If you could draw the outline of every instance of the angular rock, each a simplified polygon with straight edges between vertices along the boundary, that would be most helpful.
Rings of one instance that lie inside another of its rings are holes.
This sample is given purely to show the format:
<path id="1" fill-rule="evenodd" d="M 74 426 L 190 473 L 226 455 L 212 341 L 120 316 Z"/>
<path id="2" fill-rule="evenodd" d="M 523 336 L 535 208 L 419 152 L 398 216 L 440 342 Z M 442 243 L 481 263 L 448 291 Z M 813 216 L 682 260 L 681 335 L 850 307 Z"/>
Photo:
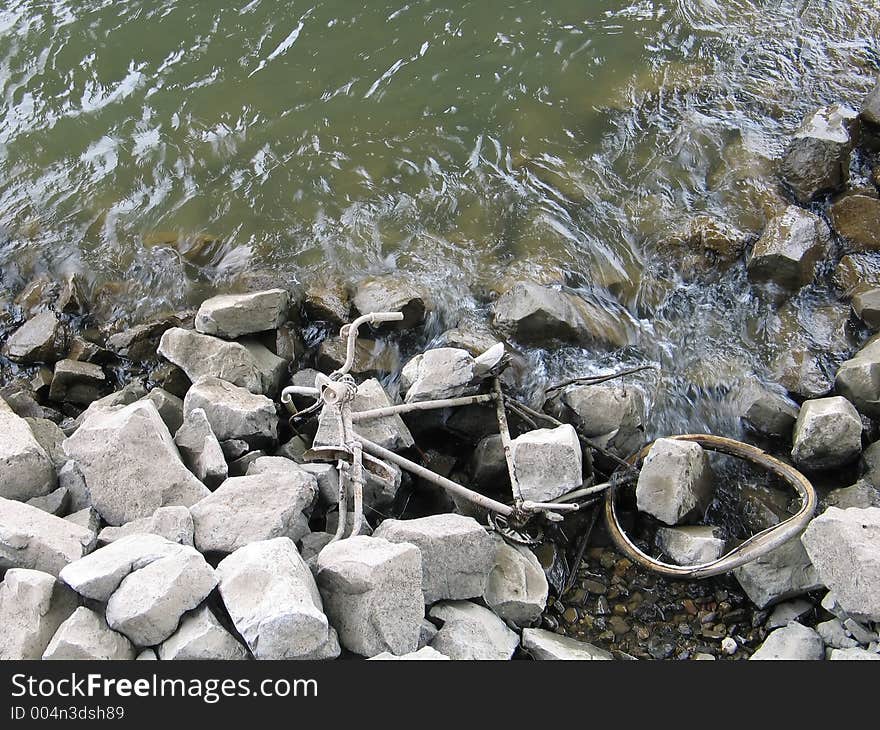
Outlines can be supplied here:
<path id="1" fill-rule="evenodd" d="M 387 275 L 358 282 L 352 302 L 360 315 L 375 312 L 401 312 L 405 315 L 403 321 L 390 324 L 392 328 L 404 330 L 413 328 L 424 320 L 427 308 L 425 294 L 409 282 L 396 275 Z"/>
<path id="2" fill-rule="evenodd" d="M 421 624 L 424 614 L 424 598 L 421 587 L 422 581 L 421 555 L 418 548 L 408 543 L 395 544 L 381 538 L 358 536 L 327 545 L 317 558 L 317 582 L 328 618 L 337 631 L 341 646 L 367 658 L 386 651 L 399 655 L 417 651 Z"/>
<path id="3" fill-rule="evenodd" d="M 155 650 L 151 648 L 147 648 L 142 651 L 136 656 L 135 661 L 157 661 L 158 657 L 156 654 Z"/>
<path id="4" fill-rule="evenodd" d="M 191 506 L 210 492 L 186 467 L 165 424 L 152 401 L 138 401 L 128 406 L 108 411 L 98 411 L 84 421 L 78 430 L 64 442 L 64 450 L 70 458 L 75 460 L 85 478 L 93 505 L 110 525 L 120 525 L 142 517 L 148 517 L 162 506 Z"/>
<path id="5" fill-rule="evenodd" d="M 75 461 L 68 459 L 58 472 L 58 480 L 59 488 L 66 489 L 68 496 L 68 508 L 72 511 L 77 512 L 86 509 L 92 508 L 91 495 L 81 470 Z"/>
<path id="6" fill-rule="evenodd" d="M 651 515 L 668 525 L 675 525 L 703 513 L 710 502 L 714 488 L 712 469 L 704 450 L 696 443 L 670 439 L 658 439 L 651 447 L 639 474 L 636 491 L 638 509 Z"/>
<path id="7" fill-rule="evenodd" d="M 829 507 L 833 506 L 842 509 L 857 508 L 880 507 L 880 491 L 872 484 L 865 480 L 860 480 L 849 487 L 833 490 L 828 493 L 823 501 L 825 506 Z"/>
<path id="8" fill-rule="evenodd" d="M 490 572 L 483 597 L 486 603 L 496 615 L 505 621 L 520 627 L 530 626 L 539 620 L 546 606 L 549 589 L 547 580 L 540 563 L 532 551 L 524 546 L 516 546 L 509 544 L 496 534 L 492 537 L 496 547 L 495 564 Z"/>
<path id="9" fill-rule="evenodd" d="M 814 604 L 807 600 L 801 599 L 795 599 L 777 605 L 769 617 L 766 625 L 768 629 L 778 628 L 786 625 L 802 617 L 814 608 Z"/>
<path id="10" fill-rule="evenodd" d="M 304 294 L 303 303 L 303 310 L 307 318 L 312 321 L 322 321 L 341 326 L 350 320 L 350 314 L 351 304 L 347 288 L 343 282 L 335 279 L 316 282 L 309 285 Z"/>
<path id="11" fill-rule="evenodd" d="M 449 658 L 429 646 L 425 646 L 413 652 L 398 656 L 392 653 L 386 652 L 370 657 L 370 660 L 449 660 Z"/>
<path id="12" fill-rule="evenodd" d="M 250 543 L 284 537 L 297 541 L 309 532 L 307 514 L 317 495 L 317 483 L 313 476 L 301 470 L 289 473 L 271 471 L 251 476 L 229 478 L 214 492 L 190 508 L 195 530 L 195 545 L 201 552 L 213 551 L 230 553 Z"/>
<path id="13" fill-rule="evenodd" d="M 596 442 L 602 447 L 608 449 L 621 456 L 628 456 L 641 445 L 644 434 L 644 420 L 645 406 L 643 394 L 640 388 L 632 386 L 623 386 L 612 384 L 574 386 L 565 389 L 560 398 L 562 403 L 575 418 L 579 429 L 585 436 Z"/>
<path id="14" fill-rule="evenodd" d="M 501 489 L 508 489 L 509 476 L 507 463 L 500 434 L 492 434 L 481 439 L 472 453 L 468 468 L 474 485 L 481 489 L 490 489 L 497 492 Z"/>
<path id="15" fill-rule="evenodd" d="M 550 501 L 580 486 L 583 482 L 583 458 L 581 445 L 574 427 L 565 424 L 557 427 L 533 430 L 520 435 L 511 441 L 511 455 L 523 499 L 541 502 Z"/>
<path id="16" fill-rule="evenodd" d="M 861 449 L 862 423 L 857 411 L 849 401 L 840 396 L 806 401 L 802 406 L 795 426 L 793 439 L 792 458 L 799 467 L 809 469 L 828 469 L 842 466 L 856 459 Z"/>
<path id="17" fill-rule="evenodd" d="M 356 339 L 354 360 L 350 371 L 353 376 L 373 377 L 395 371 L 399 365 L 399 352 L 396 345 L 380 340 L 359 337 Z M 337 337 L 329 337 L 320 343 L 317 354 L 317 365 L 322 371 L 331 372 L 341 367 L 346 359 L 347 346 L 345 338 Z"/>
<path id="18" fill-rule="evenodd" d="M 519 636 L 505 625 L 503 621 L 488 609 L 468 601 L 444 601 L 434 605 L 430 610 L 430 617 L 444 622 L 431 644 L 432 648 L 454 660 L 507 660 L 511 658 L 519 643 Z"/>
<path id="19" fill-rule="evenodd" d="M 135 651 L 130 641 L 123 635 L 109 628 L 104 617 L 89 608 L 79 606 L 72 615 L 59 626 L 42 656 L 43 660 L 131 660 L 135 658 Z"/>
<path id="20" fill-rule="evenodd" d="M 325 518 L 325 531 L 331 535 L 335 535 L 338 527 L 340 513 L 338 508 L 326 513 Z M 344 535 L 351 535 L 354 523 L 354 514 L 353 510 L 347 510 L 346 515 L 345 528 Z M 362 519 L 359 530 L 355 534 L 365 536 L 371 536 L 374 532 L 366 519 Z"/>
<path id="21" fill-rule="evenodd" d="M 98 544 L 104 545 L 114 542 L 124 537 L 139 534 L 151 534 L 160 536 L 171 542 L 192 546 L 194 533 L 193 519 L 188 508 L 181 506 L 159 507 L 153 514 L 148 517 L 137 519 L 118 527 L 105 527 L 98 535 Z"/>
<path id="22" fill-rule="evenodd" d="M 99 399 L 93 402 L 79 415 L 75 421 L 76 429 L 87 419 L 99 411 L 108 411 L 113 409 L 118 406 L 129 405 L 143 398 L 147 394 L 146 390 L 140 382 L 136 381 L 132 381 L 121 389 Z M 68 435 L 72 431 L 67 431 Z"/>
<path id="23" fill-rule="evenodd" d="M 192 322 L 191 315 L 185 313 L 181 315 L 174 315 L 143 323 L 113 334 L 106 341 L 107 348 L 121 356 L 138 363 L 148 361 L 155 358 L 161 336 L 170 328 L 184 325 L 187 321 Z"/>
<path id="24" fill-rule="evenodd" d="M 772 551 L 734 570 L 733 574 L 751 601 L 759 608 L 818 589 L 822 586 L 822 581 L 800 541 L 796 538 L 789 541 Z"/>
<path id="25" fill-rule="evenodd" d="M 374 532 L 374 537 L 383 538 L 393 543 L 410 543 L 421 549 L 422 587 L 425 603 L 429 605 L 439 600 L 478 597 L 483 595 L 490 572 L 494 566 L 496 545 L 480 524 L 472 518 L 454 514 L 443 514 L 409 520 L 386 519 Z"/>
<path id="26" fill-rule="evenodd" d="M 820 109 L 809 116 L 795 134 L 783 160 L 780 171 L 783 180 L 791 189 L 800 204 L 806 204 L 823 193 L 838 190 L 845 185 L 849 177 L 850 154 L 852 146 L 851 134 L 857 114 L 853 109 L 841 104 L 835 104 Z"/>
<path id="27" fill-rule="evenodd" d="M 405 403 L 411 403 L 438 399 L 455 398 L 476 392 L 475 376 L 475 359 L 464 350 L 452 348 L 435 348 L 416 356 L 405 365 L 401 373 L 401 388 L 405 395 Z"/>
<path id="28" fill-rule="evenodd" d="M 880 250 L 880 200 L 871 195 L 855 194 L 844 195 L 830 207 L 831 226 L 844 240 L 844 245 L 847 253 L 871 252 Z"/>
<path id="29" fill-rule="evenodd" d="M 152 401 L 156 407 L 162 419 L 168 428 L 171 434 L 175 434 L 182 424 L 183 420 L 183 400 L 161 388 L 155 387 L 144 398 Z"/>
<path id="30" fill-rule="evenodd" d="M 320 594 L 310 570 L 288 537 L 248 544 L 224 559 L 217 567 L 220 594 L 235 626 L 257 659 L 302 659 L 335 658 L 339 653 L 338 640 L 324 613 Z"/>
<path id="31" fill-rule="evenodd" d="M 0 442 L 0 497 L 10 499 L 25 500 L 50 493 L 55 487 L 56 481 L 55 469 L 49 455 L 36 439 L 32 430 L 24 419 L 15 414 L 4 399 L 0 398 L 0 433 L 4 434 Z"/>
<path id="32" fill-rule="evenodd" d="M 793 293 L 813 280 L 817 265 L 826 255 L 830 244 L 830 232 L 826 223 L 815 214 L 790 205 L 784 213 L 771 220 L 755 245 L 748 259 L 747 266 L 750 280 L 757 284 L 766 286 L 772 294 L 784 295 Z"/>
<path id="33" fill-rule="evenodd" d="M 864 101 L 860 111 L 860 117 L 862 121 L 866 122 L 870 125 L 876 126 L 880 126 L 880 83 L 879 81 L 867 96 Z"/>
<path id="34" fill-rule="evenodd" d="M 205 377 L 194 382 L 184 400 L 184 409 L 185 417 L 195 408 L 203 409 L 213 432 L 220 443 L 231 440 L 240 440 L 245 442 L 252 448 L 259 448 L 277 443 L 278 419 L 274 403 L 264 396 L 251 393 L 246 389 L 215 377 Z"/>
<path id="35" fill-rule="evenodd" d="M 836 618 L 820 623 L 816 627 L 817 633 L 821 636 L 826 647 L 842 649 L 858 647 L 858 642 L 847 634 L 842 622 L 839 619 Z"/>
<path id="36" fill-rule="evenodd" d="M 62 444 L 66 436 L 63 430 L 53 421 L 43 418 L 24 418 L 37 442 L 42 446 L 56 470 L 61 469 L 68 459 L 63 451 Z M 0 404 L 0 412 L 4 406 Z"/>
<path id="37" fill-rule="evenodd" d="M 187 412 L 182 424 L 173 437 L 184 463 L 195 476 L 209 488 L 215 488 L 228 477 L 228 467 L 221 446 L 211 427 L 204 409 L 194 407 Z"/>
<path id="38" fill-rule="evenodd" d="M 844 661 L 865 660 L 880 660 L 880 654 L 859 648 L 849 648 L 847 649 L 833 649 L 828 658 L 830 660 Z"/>
<path id="39" fill-rule="evenodd" d="M 880 288 L 874 288 L 856 293 L 852 299 L 852 308 L 858 318 L 873 331 L 880 329 Z"/>
<path id="40" fill-rule="evenodd" d="M 248 652 L 240 642 L 222 626 L 205 605 L 182 617 L 178 630 L 158 647 L 158 655 L 160 660 L 244 660 L 248 658 Z"/>
<path id="41" fill-rule="evenodd" d="M 843 510 L 831 506 L 821 515 L 812 521 L 802 536 L 801 540 L 822 581 L 834 594 L 836 600 L 845 612 L 856 619 L 880 622 L 880 508 L 857 509 L 853 508 Z"/>
<path id="42" fill-rule="evenodd" d="M 39 660 L 58 628 L 76 609 L 77 601 L 75 594 L 49 574 L 37 570 L 23 569 L 11 569 L 6 572 L 0 587 L 0 624 L 4 628 L 0 632 L 0 660 Z"/>
<path id="43" fill-rule="evenodd" d="M 315 573 L 316 569 L 317 558 L 321 551 L 333 538 L 333 534 L 326 532 L 311 532 L 302 538 L 299 551 L 303 559 Z"/>
<path id="44" fill-rule="evenodd" d="M 201 333 L 231 339 L 244 335 L 278 328 L 287 318 L 290 306 L 288 293 L 282 289 L 271 289 L 252 293 L 215 296 L 202 302 L 195 319 L 195 329 Z"/>
<path id="45" fill-rule="evenodd" d="M 67 491 L 63 486 L 46 495 L 33 498 L 27 501 L 28 505 L 42 510 L 50 514 L 63 517 L 67 514 L 69 502 L 69 496 Z"/>
<path id="46" fill-rule="evenodd" d="M 302 469 L 315 477 L 317 483 L 319 500 L 323 505 L 328 506 L 338 504 L 339 484 L 339 474 L 337 469 L 334 465 L 317 463 L 308 463 L 300 465 Z"/>
<path id="47" fill-rule="evenodd" d="M 567 637 L 558 635 L 547 630 L 534 628 L 525 628 L 522 633 L 522 647 L 533 659 L 540 660 L 613 660 L 613 656 L 608 652 L 596 646 Z"/>
<path id="48" fill-rule="evenodd" d="M 797 403 L 783 395 L 765 388 L 756 388 L 749 391 L 745 397 L 742 410 L 742 419 L 751 429 L 760 434 L 773 438 L 790 439 L 799 411 Z"/>
<path id="49" fill-rule="evenodd" d="M 717 559 L 724 553 L 725 541 L 716 536 L 716 528 L 709 526 L 690 526 L 674 528 L 659 528 L 657 532 L 657 543 L 669 557 L 678 565 L 695 565 L 712 562 Z"/>
<path id="50" fill-rule="evenodd" d="M 880 417 L 880 339 L 874 337 L 851 358 L 841 363 L 835 377 L 835 387 L 837 391 L 854 405 L 862 413 L 870 417 Z"/>
<path id="51" fill-rule="evenodd" d="M 77 560 L 90 551 L 94 544 L 94 533 L 87 529 L 34 507 L 15 501 L 0 498 L 0 568 L 20 568 L 33 569 L 56 575 L 69 563 Z"/>
<path id="52" fill-rule="evenodd" d="M 812 629 L 795 622 L 784 627 L 774 630 L 750 658 L 750 660 L 824 660 L 824 647 L 821 637 Z"/>
<path id="53" fill-rule="evenodd" d="M 248 466 L 246 473 L 247 476 L 272 473 L 277 474 L 286 474 L 295 479 L 301 473 L 305 471 L 311 474 L 312 472 L 303 468 L 307 465 L 302 465 L 285 457 L 262 455 L 253 460 Z M 319 466 L 331 466 L 326 464 L 322 464 Z"/>
<path id="54" fill-rule="evenodd" d="M 55 362 L 62 354 L 66 346 L 66 334 L 64 326 L 52 311 L 44 311 L 30 318 L 10 336 L 3 347 L 2 353 L 12 361 L 27 364 L 43 362 L 48 363 Z"/>
<path id="55" fill-rule="evenodd" d="M 609 347 L 623 347 L 629 340 L 629 330 L 619 317 L 610 313 L 600 303 L 587 300 L 567 292 L 529 282 L 519 282 L 503 294 L 493 305 L 493 321 L 495 326 L 505 334 L 525 344 L 542 345 L 551 344 L 555 339 L 587 345 L 594 344 Z"/>
<path id="56" fill-rule="evenodd" d="M 860 254 L 846 254 L 842 256 L 832 275 L 832 279 L 836 288 L 840 290 L 845 298 L 850 297 L 859 292 L 874 288 L 880 287 L 880 262 L 876 261 L 876 256 L 870 252 Z"/>
<path id="57" fill-rule="evenodd" d="M 82 405 L 88 405 L 100 398 L 107 388 L 108 384 L 106 376 L 100 366 L 91 363 L 65 359 L 56 363 L 53 377 L 49 393 L 49 399 L 56 402 L 66 401 Z"/>

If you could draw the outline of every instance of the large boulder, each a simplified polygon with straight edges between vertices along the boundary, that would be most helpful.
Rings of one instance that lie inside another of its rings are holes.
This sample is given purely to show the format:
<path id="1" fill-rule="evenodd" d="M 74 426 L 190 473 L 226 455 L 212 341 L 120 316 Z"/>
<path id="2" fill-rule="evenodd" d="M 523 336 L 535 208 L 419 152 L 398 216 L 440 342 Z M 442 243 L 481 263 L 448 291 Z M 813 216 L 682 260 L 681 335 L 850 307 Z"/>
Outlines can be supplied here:
<path id="1" fill-rule="evenodd" d="M 880 507 L 842 509 L 831 507 L 812 521 L 802 536 L 801 540 L 823 583 L 833 592 L 837 602 L 845 612 L 857 619 L 880 622 Z"/>
<path id="2" fill-rule="evenodd" d="M 188 508 L 180 506 L 161 507 L 148 517 L 137 519 L 118 527 L 104 527 L 98 535 L 98 544 L 105 545 L 133 534 L 151 534 L 158 535 L 170 541 L 184 545 L 193 545 L 194 526 L 192 517 Z"/>
<path id="3" fill-rule="evenodd" d="M 158 655 L 160 660 L 243 660 L 248 658 L 248 653 L 245 647 L 228 631 L 218 621 L 207 606 L 203 606 L 183 616 L 177 631 L 158 647 Z"/>
<path id="4" fill-rule="evenodd" d="M 552 429 L 547 428 L 529 431 L 512 440 L 510 449 L 515 471 L 523 499 L 539 502 L 550 501 L 580 486 L 583 482 L 583 458 L 581 444 L 573 426 L 565 424 Z"/>
<path id="5" fill-rule="evenodd" d="M 855 193 L 845 195 L 834 202 L 830 209 L 831 226 L 843 238 L 846 250 L 851 253 L 880 251 L 880 199 L 872 195 Z"/>
<path id="6" fill-rule="evenodd" d="M 102 615 L 86 607 L 78 607 L 70 617 L 61 624 L 53 636 L 42 656 L 43 660 L 134 660 L 135 650 L 128 638 L 110 628 Z"/>
<path id="7" fill-rule="evenodd" d="M 59 626 L 73 613 L 77 606 L 77 596 L 53 576 L 42 571 L 26 569 L 11 569 L 6 572 L 0 587 L 0 641 L 0 660 L 39 660 Z"/>
<path id="8" fill-rule="evenodd" d="M 196 314 L 195 323 L 196 330 L 201 333 L 231 339 L 247 334 L 260 332 L 277 328 L 286 320 L 290 306 L 289 297 L 284 289 L 271 289 L 252 293 L 215 296 L 204 301 Z"/>
<path id="9" fill-rule="evenodd" d="M 32 506 L 15 501 L 0 498 L 0 570 L 7 568 L 22 568 L 33 569 L 56 575 L 69 563 L 77 560 L 90 551 L 94 545 L 95 535 L 91 530 Z"/>
<path id="10" fill-rule="evenodd" d="M 489 575 L 483 597 L 487 605 L 502 619 L 517 626 L 524 627 L 531 625 L 538 621 L 546 606 L 549 588 L 543 568 L 534 553 L 525 546 L 510 545 L 497 534 L 493 536 L 496 547 L 496 556 L 495 563 Z"/>
<path id="11" fill-rule="evenodd" d="M 228 479 L 215 491 L 190 508 L 195 530 L 195 547 L 204 552 L 212 551 L 230 553 L 250 543 L 284 537 L 297 541 L 309 532 L 308 513 L 317 495 L 317 483 L 312 475 L 299 469 L 286 472 L 272 471 Z"/>
<path id="12" fill-rule="evenodd" d="M 64 443 L 64 452 L 76 462 L 85 477 L 93 505 L 110 525 L 118 525 L 153 514 L 160 507 L 174 505 L 190 506 L 210 492 L 184 465 L 168 429 L 152 401 L 138 401 L 128 406 L 94 413 Z"/>
<path id="13" fill-rule="evenodd" d="M 386 651 L 399 655 L 417 651 L 424 610 L 421 557 L 418 547 L 407 543 L 396 544 L 380 538 L 356 536 L 326 546 L 319 554 L 316 565 L 317 582 L 328 618 L 337 630 L 341 646 L 367 658 Z"/>
<path id="14" fill-rule="evenodd" d="M 791 189 L 800 204 L 807 204 L 821 194 L 841 189 L 849 179 L 850 154 L 852 147 L 851 135 L 857 113 L 846 105 L 835 104 L 820 109 L 806 118 L 801 126 L 795 133 L 783 160 L 780 171 L 783 180 Z"/>
<path id="15" fill-rule="evenodd" d="M 278 439 L 278 418 L 274 403 L 265 396 L 254 394 L 245 389 L 221 379 L 208 376 L 195 381 L 184 399 L 185 419 L 193 409 L 200 408 L 204 411 L 210 426 L 218 441 L 242 440 L 249 446 L 256 449 L 275 444 Z"/>
<path id="16" fill-rule="evenodd" d="M 18 500 L 26 500 L 49 493 L 56 487 L 56 472 L 49 455 L 36 439 L 32 430 L 24 419 L 15 414 L 4 400 L 0 397 L 0 431 L 4 435 L 0 441 L 0 497 Z"/>
<path id="17" fill-rule="evenodd" d="M 799 467 L 809 469 L 828 469 L 840 467 L 856 459 L 861 451 L 862 422 L 856 409 L 848 400 L 840 396 L 831 397 L 807 401 L 802 405 L 794 429 L 792 458 Z"/>
<path id="18" fill-rule="evenodd" d="M 454 660 L 507 660 L 511 658 L 519 643 L 519 636 L 506 626 L 504 622 L 489 609 L 467 601 L 443 601 L 430 608 L 430 617 L 444 623 L 431 643 L 432 648 Z"/>
<path id="19" fill-rule="evenodd" d="M 180 427 L 174 435 L 174 441 L 179 450 L 182 460 L 197 478 L 210 488 L 214 488 L 223 482 L 228 476 L 228 466 L 219 442 L 211 427 L 204 409 L 193 407 L 186 414 Z"/>
<path id="20" fill-rule="evenodd" d="M 784 212 L 770 221 L 759 239 L 755 244 L 747 263 L 749 278 L 755 283 L 765 287 L 774 295 L 787 295 L 793 293 L 813 280 L 818 263 L 826 256 L 830 243 L 830 231 L 826 223 L 815 214 L 790 205 Z"/>
<path id="21" fill-rule="evenodd" d="M 613 656 L 608 652 L 591 644 L 583 642 L 542 629 L 527 628 L 522 631 L 522 647 L 534 660 L 613 660 Z"/>
<path id="22" fill-rule="evenodd" d="M 415 356 L 405 365 L 401 373 L 401 388 L 405 395 L 404 401 L 408 403 L 459 397 L 476 392 L 475 360 L 467 351 L 454 348 L 436 348 Z"/>
<path id="23" fill-rule="evenodd" d="M 589 301 L 572 293 L 529 282 L 519 282 L 503 294 L 493 305 L 493 321 L 495 326 L 506 335 L 526 344 L 545 345 L 560 340 L 586 345 L 597 345 L 615 348 L 624 346 L 629 341 L 629 330 L 620 316 L 612 313 L 598 301 Z"/>
<path id="24" fill-rule="evenodd" d="M 746 594 L 757 607 L 764 608 L 774 603 L 818 589 L 822 586 L 822 581 L 800 541 L 796 539 L 792 539 L 770 552 L 734 570 L 733 574 Z"/>
<path id="25" fill-rule="evenodd" d="M 162 335 L 158 352 L 168 360 L 181 368 L 193 383 L 203 377 L 210 376 L 224 380 L 256 394 L 274 393 L 278 388 L 287 368 L 287 363 L 256 341 L 229 342 L 215 337 L 180 328 L 171 328 Z"/>
<path id="26" fill-rule="evenodd" d="M 404 318 L 400 323 L 391 323 L 391 328 L 402 329 L 409 329 L 419 324 L 424 320 L 427 309 L 427 297 L 424 292 L 398 275 L 387 275 L 364 280 L 357 283 L 353 301 L 354 306 L 361 315 L 376 312 L 403 312 Z"/>
<path id="27" fill-rule="evenodd" d="M 880 417 L 880 339 L 875 336 L 851 358 L 841 363 L 835 376 L 835 389 L 855 406 L 861 413 L 874 418 Z"/>
<path id="28" fill-rule="evenodd" d="M 784 627 L 774 630 L 749 659 L 754 660 L 823 660 L 825 654 L 823 641 L 816 631 L 797 622 L 793 622 Z"/>
<path id="29" fill-rule="evenodd" d="M 316 659 L 335 658 L 340 652 L 336 633 L 330 626 L 324 613 L 320 593 L 310 570 L 299 554 L 293 542 L 284 537 L 246 545 L 225 558 L 217 567 L 220 594 L 237 631 L 242 636 L 257 659 Z"/>
<path id="30" fill-rule="evenodd" d="M 483 595 L 489 574 L 495 563 L 496 545 L 483 527 L 475 519 L 456 514 L 441 514 L 410 520 L 388 519 L 381 523 L 374 533 L 374 538 L 383 538 L 393 543 L 411 543 L 421 550 L 422 584 L 425 604 L 429 605 L 439 600 L 478 597 Z"/>
<path id="31" fill-rule="evenodd" d="M 649 514 L 668 525 L 675 525 L 702 514 L 708 506 L 714 490 L 713 474 L 705 451 L 697 443 L 671 439 L 657 439 L 645 459 L 637 481 L 636 494 L 638 510 Z"/>
<path id="32" fill-rule="evenodd" d="M 53 311 L 44 311 L 30 318 L 10 336 L 3 347 L 2 353 L 11 360 L 25 364 L 29 364 L 41 362 L 51 363 L 56 361 L 64 351 L 66 342 L 66 335 L 65 328 Z"/>

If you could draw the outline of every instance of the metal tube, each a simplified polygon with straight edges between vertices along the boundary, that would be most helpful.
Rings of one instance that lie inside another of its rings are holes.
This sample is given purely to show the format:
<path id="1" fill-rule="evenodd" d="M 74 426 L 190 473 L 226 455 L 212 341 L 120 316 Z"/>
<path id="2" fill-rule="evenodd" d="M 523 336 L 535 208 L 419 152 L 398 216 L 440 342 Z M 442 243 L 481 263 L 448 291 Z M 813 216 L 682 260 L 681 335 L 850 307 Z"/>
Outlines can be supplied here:
<path id="1" fill-rule="evenodd" d="M 487 402 L 493 400 L 494 396 L 489 394 L 466 396 L 465 397 L 435 400 L 401 404 L 363 411 L 352 412 L 352 419 L 354 423 L 409 412 L 463 406 Z"/>
<path id="2" fill-rule="evenodd" d="M 395 464 L 402 468 L 435 484 L 448 491 L 472 502 L 477 505 L 508 517 L 514 513 L 513 508 L 469 489 L 451 480 L 441 476 L 358 435 L 356 437 L 361 443 L 365 452 Z"/>
<path id="3" fill-rule="evenodd" d="M 347 518 L 347 465 L 341 460 L 339 460 L 337 466 L 339 474 L 338 509 L 338 522 L 336 531 L 330 542 L 335 542 L 342 539 L 346 526 Z"/>
<path id="4" fill-rule="evenodd" d="M 359 442 L 352 443 L 353 457 L 352 481 L 354 509 L 353 522 L 350 536 L 356 536 L 360 534 L 361 527 L 363 519 L 363 494 L 364 478 L 363 469 L 362 446 Z"/>
<path id="5" fill-rule="evenodd" d="M 605 491 L 610 486 L 610 482 L 606 482 L 594 486 L 576 489 L 557 498 L 558 503 L 568 502 L 583 497 L 594 495 Z"/>
<path id="6" fill-rule="evenodd" d="M 512 494 L 515 506 L 521 506 L 523 502 L 522 492 L 518 481 L 512 455 L 511 440 L 507 418 L 504 406 L 504 399 L 499 379 L 495 378 L 493 382 L 493 393 L 496 404 L 496 412 L 501 440 L 510 480 Z"/>

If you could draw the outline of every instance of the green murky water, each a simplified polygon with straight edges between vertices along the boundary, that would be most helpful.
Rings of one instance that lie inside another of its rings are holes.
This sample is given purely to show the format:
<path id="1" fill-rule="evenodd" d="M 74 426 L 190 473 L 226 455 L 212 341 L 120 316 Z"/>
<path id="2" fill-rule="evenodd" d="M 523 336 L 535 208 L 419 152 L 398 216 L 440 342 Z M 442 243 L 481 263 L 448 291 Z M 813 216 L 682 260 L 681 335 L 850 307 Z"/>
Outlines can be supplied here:
<path id="1" fill-rule="evenodd" d="M 659 240 L 701 212 L 757 233 L 775 204 L 772 165 L 805 112 L 838 99 L 857 105 L 880 69 L 880 4 L 874 0 L 839 2 L 712 0 L 669 2 L 540 0 L 454 2 L 279 2 L 23 0 L 0 7 L 0 204 L 2 288 L 13 291 L 41 272 L 82 271 L 107 316 L 133 321 L 159 310 L 191 304 L 213 291 L 243 288 L 253 275 L 269 272 L 297 287 L 329 271 L 348 277 L 399 270 L 422 280 L 435 295 L 440 327 L 455 325 L 462 315 L 486 312 L 491 287 L 508 272 L 526 270 L 615 298 L 629 312 L 639 333 L 633 347 L 610 355 L 569 348 L 533 355 L 536 380 L 648 360 L 662 364 L 653 430 L 730 429 L 722 397 L 742 379 L 768 376 L 772 314 L 751 296 L 740 264 L 709 280 L 691 281 L 657 249 Z M 830 301 L 826 292 L 805 291 L 805 309 Z"/>

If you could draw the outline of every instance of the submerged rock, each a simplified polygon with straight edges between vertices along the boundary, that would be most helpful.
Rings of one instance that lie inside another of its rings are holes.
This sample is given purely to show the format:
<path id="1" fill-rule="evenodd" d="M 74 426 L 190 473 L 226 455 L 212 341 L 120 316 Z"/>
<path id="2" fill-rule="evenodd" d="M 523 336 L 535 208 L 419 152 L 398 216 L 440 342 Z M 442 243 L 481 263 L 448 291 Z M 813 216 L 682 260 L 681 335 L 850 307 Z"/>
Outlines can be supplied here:
<path id="1" fill-rule="evenodd" d="M 862 425 L 861 420 L 854 406 L 843 397 L 836 396 L 804 402 L 795 425 L 793 440 L 792 458 L 799 467 L 810 469 L 827 469 L 839 467 L 856 459 L 861 451 L 861 441 Z"/>
<path id="2" fill-rule="evenodd" d="M 399 365 L 399 353 L 396 347 L 383 341 L 359 337 L 356 339 L 354 360 L 350 373 L 356 376 L 374 377 L 395 371 Z M 322 371 L 331 372 L 340 368 L 346 360 L 346 340 L 340 337 L 331 337 L 324 340 L 319 346 L 317 354 L 317 365 Z"/>
<path id="3" fill-rule="evenodd" d="M 198 332 L 230 339 L 244 335 L 278 328 L 286 320 L 290 305 L 288 293 L 282 289 L 271 289 L 252 293 L 215 296 L 202 302 L 195 319 L 195 327 Z"/>
<path id="4" fill-rule="evenodd" d="M 47 646 L 60 625 L 76 610 L 77 600 L 75 594 L 49 574 L 38 570 L 22 569 L 11 569 L 6 572 L 0 587 L 0 624 L 4 628 L 0 633 L 0 660 L 36 660 L 41 658 Z"/>
<path id="5" fill-rule="evenodd" d="M 848 194 L 843 196 L 832 205 L 830 211 L 831 222 L 834 229 L 844 240 L 847 251 L 853 253 L 880 250 L 880 199 L 874 196 L 859 194 Z"/>
<path id="6" fill-rule="evenodd" d="M 854 312 L 859 319 L 873 331 L 880 329 L 880 288 L 873 288 L 858 292 L 852 297 L 852 307 Z"/>
<path id="7" fill-rule="evenodd" d="M 705 451 L 696 443 L 670 439 L 658 439 L 651 447 L 639 474 L 636 491 L 638 509 L 651 515 L 668 525 L 675 525 L 702 514 L 708 506 L 714 490 L 713 474 Z"/>
<path id="8" fill-rule="evenodd" d="M 427 309 L 427 296 L 418 288 L 398 275 L 388 275 L 364 280 L 357 283 L 352 301 L 359 314 L 366 314 L 374 312 L 401 312 L 405 315 L 403 321 L 383 325 L 387 327 L 404 330 L 413 328 L 424 320 Z"/>
<path id="9" fill-rule="evenodd" d="M 341 326 L 350 320 L 351 301 L 345 284 L 338 279 L 329 279 L 329 280 L 314 282 L 307 287 L 303 299 L 303 310 L 307 318 L 312 321 L 322 321 Z"/>
<path id="10" fill-rule="evenodd" d="M 832 275 L 832 280 L 835 286 L 842 292 L 845 297 L 850 297 L 861 291 L 880 287 L 880 258 L 872 253 L 860 253 L 858 254 L 846 254 L 841 258 Z"/>
<path id="11" fill-rule="evenodd" d="M 749 427 L 758 433 L 769 437 L 790 439 L 800 409 L 796 402 L 779 393 L 763 387 L 755 387 L 746 394 L 743 400 L 742 419 Z"/>

